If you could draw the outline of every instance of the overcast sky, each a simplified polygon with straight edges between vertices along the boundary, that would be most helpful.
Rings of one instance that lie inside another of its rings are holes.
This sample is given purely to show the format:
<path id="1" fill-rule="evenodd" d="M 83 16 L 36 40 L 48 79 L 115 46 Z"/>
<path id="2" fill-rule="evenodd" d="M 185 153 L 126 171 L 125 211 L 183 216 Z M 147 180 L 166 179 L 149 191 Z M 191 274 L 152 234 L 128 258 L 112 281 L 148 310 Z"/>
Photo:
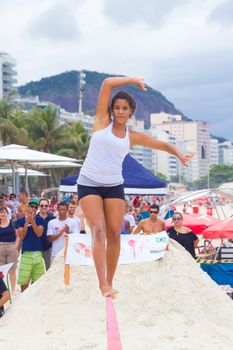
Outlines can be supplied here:
<path id="1" fill-rule="evenodd" d="M 108 73 L 142 76 L 150 86 L 160 91 L 186 115 L 194 119 L 210 121 L 213 134 L 233 139 L 233 0 L 39 0 L 0 0 L 0 50 L 10 53 L 17 61 L 18 81 L 20 85 L 27 82 L 74 69 L 85 69 Z"/>

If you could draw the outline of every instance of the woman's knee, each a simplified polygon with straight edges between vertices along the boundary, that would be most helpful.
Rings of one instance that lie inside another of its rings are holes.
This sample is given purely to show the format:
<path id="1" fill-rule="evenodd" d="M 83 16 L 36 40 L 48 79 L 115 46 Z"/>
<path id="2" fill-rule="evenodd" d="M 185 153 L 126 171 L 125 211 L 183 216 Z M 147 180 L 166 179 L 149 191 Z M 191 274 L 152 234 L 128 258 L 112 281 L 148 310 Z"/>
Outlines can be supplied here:
<path id="1" fill-rule="evenodd" d="M 94 224 L 91 228 L 92 236 L 93 240 L 98 241 L 105 241 L 106 237 L 106 229 L 104 224 L 102 223 L 98 223 Z"/>
<path id="2" fill-rule="evenodd" d="M 118 228 L 111 228 L 113 229 L 109 229 L 107 235 L 107 241 L 110 242 L 116 243 L 117 242 L 120 240 L 120 234 L 121 230 Z"/>

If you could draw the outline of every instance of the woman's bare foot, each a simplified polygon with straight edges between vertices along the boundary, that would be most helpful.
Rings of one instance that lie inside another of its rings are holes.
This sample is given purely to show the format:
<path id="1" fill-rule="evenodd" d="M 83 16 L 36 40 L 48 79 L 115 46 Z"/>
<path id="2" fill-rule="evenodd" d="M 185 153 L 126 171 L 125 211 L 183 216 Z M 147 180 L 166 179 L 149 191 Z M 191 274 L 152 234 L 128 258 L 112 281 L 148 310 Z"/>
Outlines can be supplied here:
<path id="1" fill-rule="evenodd" d="M 107 284 L 104 285 L 100 286 L 100 288 L 101 292 L 104 297 L 109 297 L 116 298 L 116 294 L 119 292 L 117 291 L 112 288 Z"/>

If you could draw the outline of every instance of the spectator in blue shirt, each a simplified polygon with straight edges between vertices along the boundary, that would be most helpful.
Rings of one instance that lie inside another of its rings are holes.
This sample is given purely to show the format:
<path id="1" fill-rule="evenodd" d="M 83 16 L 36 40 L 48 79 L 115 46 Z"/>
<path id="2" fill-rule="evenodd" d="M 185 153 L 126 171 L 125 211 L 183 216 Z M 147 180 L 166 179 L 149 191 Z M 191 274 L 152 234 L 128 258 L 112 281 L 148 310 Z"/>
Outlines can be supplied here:
<path id="1" fill-rule="evenodd" d="M 22 254 L 19 269 L 18 283 L 21 287 L 22 293 L 29 285 L 30 281 L 33 283 L 38 279 L 45 273 L 45 269 L 44 262 L 42 254 L 43 250 L 42 246 L 41 237 L 43 234 L 43 226 L 44 222 L 42 218 L 36 215 L 39 205 L 39 201 L 33 198 L 29 202 L 25 217 L 23 217 L 17 220 L 16 226 L 18 229 L 18 235 L 22 241 Z"/>

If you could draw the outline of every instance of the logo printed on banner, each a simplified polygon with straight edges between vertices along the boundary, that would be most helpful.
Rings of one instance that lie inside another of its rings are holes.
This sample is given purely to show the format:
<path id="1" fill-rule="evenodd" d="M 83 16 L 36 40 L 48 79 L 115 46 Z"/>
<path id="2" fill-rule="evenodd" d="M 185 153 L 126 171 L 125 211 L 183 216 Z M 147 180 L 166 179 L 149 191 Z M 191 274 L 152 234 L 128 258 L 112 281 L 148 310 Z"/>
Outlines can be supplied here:
<path id="1" fill-rule="evenodd" d="M 153 261 L 159 259 L 163 257 L 169 240 L 167 233 L 164 231 L 156 234 L 146 235 L 121 235 L 121 248 L 119 260 L 119 264 L 124 264 L 140 262 Z M 91 235 L 69 234 L 69 240 L 67 252 L 66 257 L 66 264 L 73 265 L 93 265 L 92 252 L 91 248 L 92 242 Z"/>

